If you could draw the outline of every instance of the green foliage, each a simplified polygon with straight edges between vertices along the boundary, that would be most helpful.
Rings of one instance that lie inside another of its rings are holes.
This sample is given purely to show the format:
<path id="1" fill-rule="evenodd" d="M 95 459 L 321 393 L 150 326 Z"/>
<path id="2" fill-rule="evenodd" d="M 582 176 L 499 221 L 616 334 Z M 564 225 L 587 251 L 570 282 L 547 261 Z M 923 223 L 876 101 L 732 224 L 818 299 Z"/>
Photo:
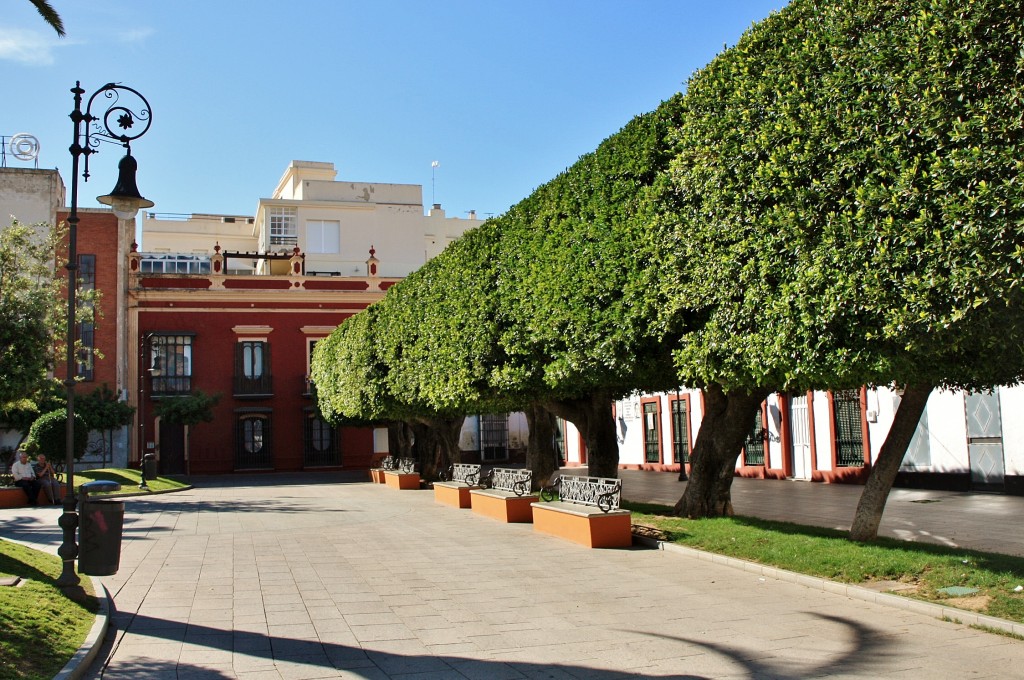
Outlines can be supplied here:
<path id="1" fill-rule="evenodd" d="M 43 454 L 53 461 L 62 461 L 66 459 L 67 409 L 59 409 L 42 415 L 35 420 L 23 445 L 24 449 L 33 454 Z M 83 456 L 88 443 L 89 428 L 81 414 L 75 412 L 74 417 L 73 440 L 73 456 L 76 461 Z"/>
<path id="2" fill-rule="evenodd" d="M 1024 247 L 1022 87 L 1024 72 L 1024 12 L 1020 2 L 984 0 L 967 4 L 945 0 L 864 1 L 797 0 L 753 29 L 689 81 L 682 124 L 673 132 L 676 154 L 661 197 L 669 273 L 662 327 L 683 332 L 677 363 L 682 373 L 729 386 L 787 388 L 832 387 L 896 381 L 971 388 L 1018 381 L 1024 368 L 1020 276 Z M 707 320 L 699 325 L 687 323 L 696 308 Z"/>
<path id="3" fill-rule="evenodd" d="M 59 557 L 0 539 L 0 576 L 21 576 L 24 580 L 20 587 L 0 587 L 0 659 L 0 680 L 48 680 L 56 676 L 83 643 L 94 621 L 98 606 L 90 579 L 83 579 L 81 595 L 59 588 L 55 582 L 62 570 L 62 562 Z"/>
<path id="4" fill-rule="evenodd" d="M 220 394 L 209 395 L 198 390 L 191 394 L 160 399 L 155 408 L 155 415 L 168 424 L 181 425 L 192 427 L 203 422 L 211 422 L 214 416 L 213 409 L 220 400 Z"/>
<path id="5" fill-rule="evenodd" d="M 54 256 L 63 231 L 44 225 L 25 226 L 15 221 L 11 226 L 0 229 L 0 411 L 21 408 L 25 397 L 40 390 L 47 380 L 46 374 L 52 363 L 55 337 L 60 326 L 61 288 L 54 266 Z"/>
<path id="6" fill-rule="evenodd" d="M 84 471 L 75 471 L 76 486 L 92 481 L 101 480 L 113 481 L 122 485 L 121 490 L 94 495 L 100 497 L 111 497 L 127 495 L 136 495 L 140 493 L 139 486 L 142 480 L 142 471 L 138 469 L 112 468 L 103 468 Z M 150 492 L 158 492 L 176 490 L 187 488 L 191 485 L 181 481 L 165 477 L 159 477 L 147 481 L 147 486 Z"/>
<path id="7" fill-rule="evenodd" d="M 104 384 L 90 393 L 76 397 L 75 406 L 76 412 L 81 414 L 91 429 L 105 431 L 113 430 L 130 424 L 136 409 L 120 399 L 118 394 L 110 389 L 108 385 Z"/>
<path id="8" fill-rule="evenodd" d="M 1024 578 L 1024 558 L 884 538 L 870 543 L 853 542 L 841 531 L 745 517 L 691 520 L 668 516 L 668 507 L 625 503 L 633 512 L 633 523 L 657 528 L 673 543 L 805 574 L 848 583 L 869 583 L 873 581 L 899 581 L 914 589 L 910 596 L 956 607 L 958 603 L 939 592 L 940 588 L 957 585 L 979 588 L 981 594 L 991 598 L 984 613 L 1024 623 L 1024 600 L 1012 591 Z"/>

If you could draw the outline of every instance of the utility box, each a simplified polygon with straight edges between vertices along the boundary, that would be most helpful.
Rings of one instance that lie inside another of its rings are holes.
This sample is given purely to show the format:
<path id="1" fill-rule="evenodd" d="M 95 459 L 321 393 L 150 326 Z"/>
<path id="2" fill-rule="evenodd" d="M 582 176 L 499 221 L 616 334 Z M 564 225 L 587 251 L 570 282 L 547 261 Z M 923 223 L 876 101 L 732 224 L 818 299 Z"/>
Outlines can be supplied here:
<path id="1" fill-rule="evenodd" d="M 106 576 L 116 574 L 119 568 L 124 516 L 124 502 L 117 500 L 95 500 L 89 497 L 93 493 L 115 491 L 121 488 L 120 484 L 110 481 L 98 480 L 84 484 L 80 487 L 81 499 L 79 531 L 79 545 L 78 568 L 79 573 L 94 576 Z"/>

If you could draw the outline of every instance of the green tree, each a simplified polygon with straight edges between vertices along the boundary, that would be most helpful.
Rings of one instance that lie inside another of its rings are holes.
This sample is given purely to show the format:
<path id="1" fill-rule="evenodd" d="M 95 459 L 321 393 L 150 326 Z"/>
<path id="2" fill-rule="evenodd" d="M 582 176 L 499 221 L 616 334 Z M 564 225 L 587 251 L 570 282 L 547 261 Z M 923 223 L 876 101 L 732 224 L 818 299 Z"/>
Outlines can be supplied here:
<path id="1" fill-rule="evenodd" d="M 677 150 L 663 195 L 670 252 L 670 294 L 661 323 L 682 332 L 676 360 L 682 374 L 696 376 L 727 394 L 752 395 L 751 402 L 773 390 L 842 388 L 870 384 L 907 386 L 901 407 L 866 488 L 854 524 L 853 538 L 873 538 L 890 488 L 929 393 L 935 387 L 981 388 L 1020 381 L 1023 363 L 1020 273 L 1024 250 L 1020 107 L 1021 93 L 1022 8 L 1019 2 L 984 1 L 967 5 L 942 0 L 795 2 L 750 30 L 740 42 L 691 79 L 685 100 L 686 113 L 674 137 Z M 676 508 L 691 516 L 728 510 L 728 493 L 739 440 L 716 456 L 707 484 L 690 484 Z M 677 309 L 689 315 L 696 307 L 706 316 L 704 324 L 676 323 Z"/>
<path id="2" fill-rule="evenodd" d="M 97 388 L 91 393 L 76 397 L 76 413 L 81 414 L 91 430 L 95 430 L 101 432 L 102 456 L 102 464 L 106 465 L 107 455 L 112 451 L 114 431 L 131 423 L 136 409 L 120 399 L 118 393 L 110 389 L 106 383 Z"/>
<path id="3" fill-rule="evenodd" d="M 66 460 L 67 444 L 67 409 L 61 409 L 41 415 L 33 424 L 30 429 L 29 434 L 22 446 L 27 451 L 34 454 L 42 453 L 55 462 Z M 87 446 L 89 429 L 87 424 L 80 414 L 75 413 L 73 431 L 73 446 L 72 455 L 76 461 L 83 456 Z"/>
<path id="4" fill-rule="evenodd" d="M 5 411 L 29 407 L 28 397 L 42 390 L 47 380 L 46 374 L 53 364 L 54 339 L 60 322 L 61 284 L 54 271 L 54 255 L 62 233 L 60 229 L 51 229 L 46 225 L 26 226 L 16 222 L 0 231 L 0 410 Z"/>

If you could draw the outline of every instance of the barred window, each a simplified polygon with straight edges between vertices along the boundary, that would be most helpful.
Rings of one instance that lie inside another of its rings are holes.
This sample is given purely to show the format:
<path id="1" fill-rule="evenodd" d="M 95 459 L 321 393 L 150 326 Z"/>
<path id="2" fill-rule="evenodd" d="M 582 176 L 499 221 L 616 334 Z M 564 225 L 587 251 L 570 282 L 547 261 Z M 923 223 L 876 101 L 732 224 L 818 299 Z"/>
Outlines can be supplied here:
<path id="1" fill-rule="evenodd" d="M 257 412 L 242 412 L 239 416 L 236 426 L 236 452 L 235 469 L 263 469 L 272 468 L 271 437 L 271 414 L 265 410 Z"/>
<path id="2" fill-rule="evenodd" d="M 479 421 L 480 425 L 481 461 L 508 460 L 508 414 L 488 414 L 480 416 Z"/>
<path id="3" fill-rule="evenodd" d="M 688 404 L 685 399 L 680 398 L 671 401 L 671 407 L 673 438 L 673 454 L 675 463 L 690 463 L 690 452 L 688 426 Z"/>
<path id="4" fill-rule="evenodd" d="M 643 418 L 643 430 L 645 449 L 645 461 L 648 463 L 661 463 L 660 429 L 659 418 L 659 410 L 657 402 L 646 402 L 642 404 Z"/>
<path id="5" fill-rule="evenodd" d="M 837 459 L 837 467 L 864 467 L 864 442 L 862 426 L 862 410 L 859 390 L 842 390 L 834 393 L 833 398 L 835 419 L 834 430 Z"/>
<path id="6" fill-rule="evenodd" d="M 744 448 L 744 465 L 751 466 L 761 466 L 765 465 L 765 444 L 767 437 L 767 431 L 764 426 L 762 409 L 758 408 L 755 417 L 753 428 L 746 438 Z"/>
<path id="7" fill-rule="evenodd" d="M 150 365 L 149 369 L 153 395 L 162 395 L 187 393 L 191 391 L 191 384 L 193 352 L 193 333 L 174 334 L 155 334 L 150 337 Z"/>

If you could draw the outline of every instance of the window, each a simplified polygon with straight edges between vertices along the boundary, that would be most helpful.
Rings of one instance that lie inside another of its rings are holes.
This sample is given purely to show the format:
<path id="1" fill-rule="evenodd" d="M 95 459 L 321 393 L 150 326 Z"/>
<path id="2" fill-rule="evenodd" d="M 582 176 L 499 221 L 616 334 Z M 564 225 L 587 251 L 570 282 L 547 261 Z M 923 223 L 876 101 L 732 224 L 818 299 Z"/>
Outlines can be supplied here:
<path id="1" fill-rule="evenodd" d="M 335 429 L 317 413 L 311 409 L 306 412 L 304 432 L 304 466 L 309 467 L 341 465 L 341 458 Z"/>
<path id="2" fill-rule="evenodd" d="M 210 259 L 207 255 L 187 254 L 143 253 L 140 268 L 141 273 L 164 274 L 209 274 L 211 270 Z"/>
<path id="3" fill-rule="evenodd" d="M 241 411 L 236 426 L 236 451 L 235 470 L 272 468 L 271 441 L 271 419 L 269 409 L 257 411 Z"/>
<path id="4" fill-rule="evenodd" d="M 755 415 L 753 428 L 746 438 L 744 448 L 744 459 L 743 464 L 749 466 L 761 466 L 765 465 L 765 444 L 767 437 L 767 431 L 764 427 L 764 419 L 762 409 L 759 407 Z"/>
<path id="5" fill-rule="evenodd" d="M 479 416 L 480 427 L 481 461 L 487 461 L 508 460 L 508 414 L 488 414 Z"/>
<path id="6" fill-rule="evenodd" d="M 833 396 L 835 445 L 838 467 L 864 467 L 864 439 L 862 427 L 862 410 L 859 390 L 844 390 L 835 392 Z"/>
<path id="7" fill-rule="evenodd" d="M 81 317 L 76 324 L 76 338 L 78 345 L 76 349 L 76 376 L 85 381 L 92 381 L 94 377 L 95 339 L 95 316 L 96 310 L 94 298 L 96 279 L 96 256 L 91 254 L 78 255 L 78 270 L 77 274 L 78 288 L 78 313 Z"/>
<path id="8" fill-rule="evenodd" d="M 149 371 L 151 378 L 151 392 L 154 396 L 187 393 L 191 391 L 193 333 L 184 334 L 155 334 L 150 337 L 150 354 Z"/>
<path id="9" fill-rule="evenodd" d="M 554 437 L 554 445 L 555 451 L 560 460 L 559 465 L 564 465 L 567 459 L 566 438 L 565 439 L 566 422 L 562 417 L 556 417 L 556 431 Z"/>
<path id="10" fill-rule="evenodd" d="M 671 407 L 673 442 L 673 463 L 690 463 L 689 425 L 688 400 L 682 397 L 671 400 Z"/>
<path id="11" fill-rule="evenodd" d="M 247 340 L 236 343 L 235 354 L 235 396 L 269 396 L 273 395 L 270 366 L 270 351 L 269 344 L 262 340 Z"/>
<path id="12" fill-rule="evenodd" d="M 297 212 L 295 208 L 279 207 L 270 207 L 268 210 L 270 226 L 269 233 L 269 242 L 271 246 L 296 246 L 298 241 L 297 232 Z"/>
<path id="13" fill-rule="evenodd" d="M 661 463 L 660 425 L 659 420 L 659 403 L 656 401 L 644 401 L 642 404 L 644 444 L 645 448 L 645 462 L 650 463 Z"/>
<path id="14" fill-rule="evenodd" d="M 306 225 L 306 253 L 334 254 L 340 252 L 340 222 L 323 220 L 307 220 Z"/>

